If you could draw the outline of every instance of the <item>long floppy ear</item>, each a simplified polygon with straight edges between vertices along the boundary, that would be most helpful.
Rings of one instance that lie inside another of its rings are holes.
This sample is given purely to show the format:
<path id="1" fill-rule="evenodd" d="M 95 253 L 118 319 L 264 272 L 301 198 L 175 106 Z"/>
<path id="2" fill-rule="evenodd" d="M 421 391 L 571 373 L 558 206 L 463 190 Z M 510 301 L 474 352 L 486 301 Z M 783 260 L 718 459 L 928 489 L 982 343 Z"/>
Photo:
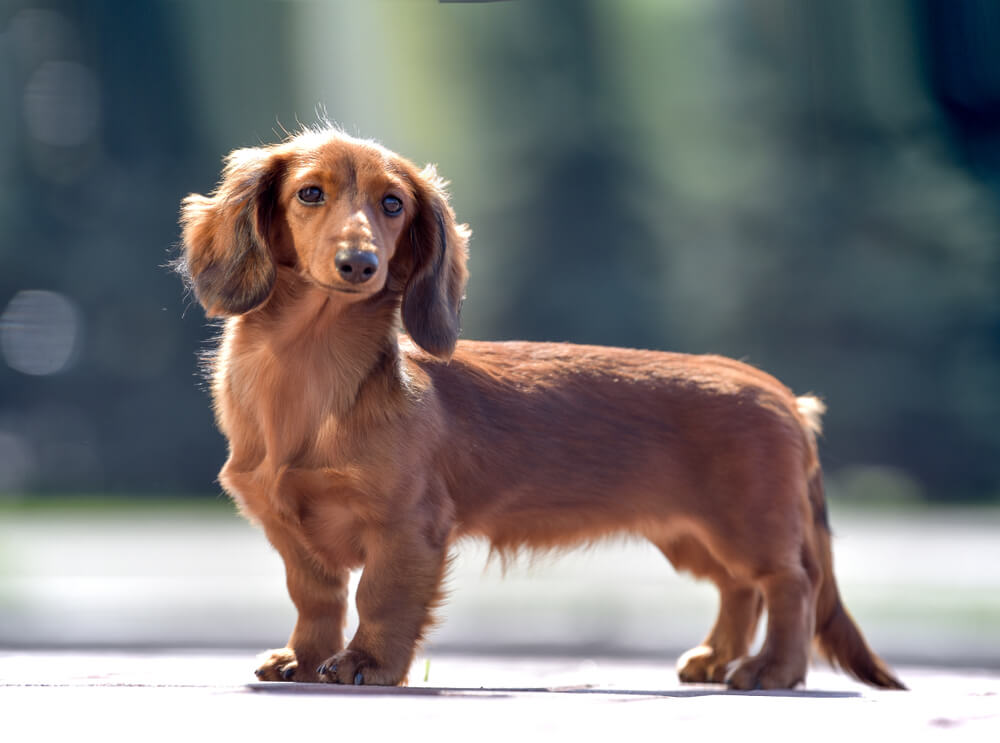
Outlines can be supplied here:
<path id="1" fill-rule="evenodd" d="M 259 306 L 268 298 L 275 283 L 276 270 L 268 240 L 282 164 L 277 156 L 264 147 L 235 150 L 227 159 L 220 184 L 209 197 L 193 193 L 183 200 L 181 214 L 183 254 L 177 263 L 177 269 L 189 279 L 196 297 L 210 317 L 243 314 Z"/>
<path id="2" fill-rule="evenodd" d="M 409 234 L 412 268 L 404 289 L 402 316 L 404 326 L 415 343 L 432 355 L 446 359 L 453 353 L 460 331 L 460 311 L 468 275 L 466 267 L 468 241 L 471 233 L 467 225 L 457 224 L 445 190 L 446 183 L 438 176 L 434 167 L 429 165 L 419 175 L 416 194 L 417 212 L 411 224 Z"/>

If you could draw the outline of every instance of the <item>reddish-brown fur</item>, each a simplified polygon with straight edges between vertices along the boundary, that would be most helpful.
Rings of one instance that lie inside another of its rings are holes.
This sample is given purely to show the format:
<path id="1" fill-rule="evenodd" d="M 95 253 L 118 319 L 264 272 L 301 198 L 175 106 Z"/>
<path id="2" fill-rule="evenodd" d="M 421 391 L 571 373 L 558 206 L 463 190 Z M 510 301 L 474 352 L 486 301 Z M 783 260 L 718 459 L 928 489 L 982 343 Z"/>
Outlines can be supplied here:
<path id="1" fill-rule="evenodd" d="M 325 129 L 305 132 L 274 146 L 233 152 L 215 193 L 184 200 L 182 268 L 209 315 L 227 318 L 213 366 L 213 393 L 218 424 L 229 440 L 229 455 L 219 479 L 247 516 L 260 523 L 285 562 L 288 589 L 299 615 L 286 648 L 272 651 L 256 673 L 261 679 L 377 684 L 402 684 L 440 596 L 450 547 L 460 535 L 481 536 L 502 553 L 567 546 L 622 533 L 648 538 L 679 568 L 716 582 L 722 595 L 718 620 L 703 644 L 681 657 L 682 680 L 725 682 L 738 689 L 794 687 L 805 679 L 813 636 L 825 654 L 864 682 L 892 689 L 902 686 L 867 646 L 841 604 L 834 579 L 816 441 L 822 406 L 815 398 L 797 398 L 775 378 L 727 358 L 559 344 L 458 342 L 458 313 L 464 292 L 467 228 L 457 224 L 434 168 L 422 170 L 378 145 Z M 342 248 L 372 256 L 378 269 L 363 283 L 349 283 L 333 265 Z M 360 622 L 354 638 L 344 646 L 348 570 L 364 567 L 356 598 Z M 763 609 L 770 615 L 762 650 L 748 654 Z M 311 186 L 323 190 L 325 202 L 305 203 Z"/>

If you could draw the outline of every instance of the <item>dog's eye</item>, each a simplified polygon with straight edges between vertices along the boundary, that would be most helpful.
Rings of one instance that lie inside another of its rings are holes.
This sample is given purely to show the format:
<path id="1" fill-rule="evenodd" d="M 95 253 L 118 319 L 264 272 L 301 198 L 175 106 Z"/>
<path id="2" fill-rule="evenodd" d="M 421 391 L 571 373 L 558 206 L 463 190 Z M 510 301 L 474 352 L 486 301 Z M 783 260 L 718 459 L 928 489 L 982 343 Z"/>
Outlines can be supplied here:
<path id="1" fill-rule="evenodd" d="M 398 216 L 403 210 L 403 201 L 397 197 L 390 195 L 383 197 L 381 204 L 383 211 L 389 216 Z"/>
<path id="2" fill-rule="evenodd" d="M 311 205 L 322 204 L 325 200 L 325 194 L 322 189 L 316 186 L 308 186 L 298 190 L 297 197 L 300 202 Z"/>

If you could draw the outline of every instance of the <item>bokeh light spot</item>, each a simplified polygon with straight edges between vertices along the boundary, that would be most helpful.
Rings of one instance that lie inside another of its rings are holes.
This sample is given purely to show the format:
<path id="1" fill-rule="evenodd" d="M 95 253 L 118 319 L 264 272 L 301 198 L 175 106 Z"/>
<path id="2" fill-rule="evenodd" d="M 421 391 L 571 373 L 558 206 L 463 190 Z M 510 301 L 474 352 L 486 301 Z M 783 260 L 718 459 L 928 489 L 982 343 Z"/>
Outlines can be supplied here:
<path id="1" fill-rule="evenodd" d="M 12 298 L 0 319 L 0 349 L 6 362 L 12 368 L 28 375 L 45 375 L 57 373 L 69 367 L 74 359 L 79 340 L 80 328 L 80 314 L 73 302 L 62 294 L 41 290 L 22 290 Z"/>

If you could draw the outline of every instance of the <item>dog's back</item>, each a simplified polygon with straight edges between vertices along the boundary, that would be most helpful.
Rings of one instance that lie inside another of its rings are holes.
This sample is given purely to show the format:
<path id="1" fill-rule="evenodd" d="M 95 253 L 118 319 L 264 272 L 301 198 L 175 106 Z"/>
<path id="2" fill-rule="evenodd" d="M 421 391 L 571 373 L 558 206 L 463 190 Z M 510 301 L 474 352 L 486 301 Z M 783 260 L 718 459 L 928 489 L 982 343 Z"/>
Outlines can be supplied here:
<path id="1" fill-rule="evenodd" d="M 430 376 L 447 424 L 438 457 L 456 502 L 459 520 L 469 532 L 485 535 L 498 544 L 542 547 L 574 540 L 599 538 L 620 530 L 642 533 L 704 528 L 726 520 L 719 515 L 737 510 L 751 515 L 734 520 L 743 531 L 753 528 L 755 511 L 794 508 L 779 499 L 804 497 L 806 481 L 817 459 L 794 395 L 775 379 L 750 366 L 726 358 L 563 344 L 461 342 L 447 365 L 419 353 L 412 359 Z M 734 533 L 719 537 L 732 544 L 741 538 Z M 783 487 L 798 482 L 801 488 Z"/>

